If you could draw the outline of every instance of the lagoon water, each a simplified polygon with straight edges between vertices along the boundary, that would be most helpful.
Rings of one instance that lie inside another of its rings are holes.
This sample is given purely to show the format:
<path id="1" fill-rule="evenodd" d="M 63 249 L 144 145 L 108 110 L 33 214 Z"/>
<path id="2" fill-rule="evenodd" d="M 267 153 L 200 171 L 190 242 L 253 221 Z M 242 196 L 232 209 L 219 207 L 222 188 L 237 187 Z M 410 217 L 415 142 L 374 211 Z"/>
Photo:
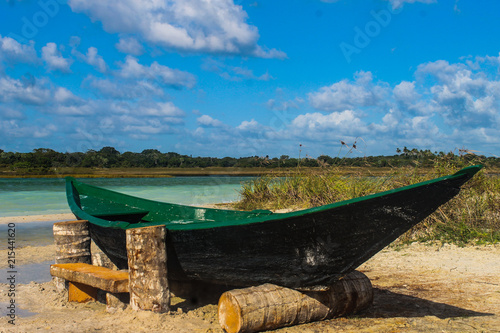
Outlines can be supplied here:
<path id="1" fill-rule="evenodd" d="M 232 202 L 239 199 L 239 191 L 243 183 L 252 179 L 252 177 L 211 176 L 207 177 L 144 178 L 98 178 L 81 180 L 87 183 L 128 194 L 154 200 L 197 206 L 212 203 Z M 44 179 L 28 178 L 26 179 L 0 179 L 0 217 L 66 213 L 70 213 L 65 196 L 65 179 Z M 45 222 L 21 223 L 16 224 L 16 247 L 21 248 L 27 246 L 44 246 L 53 244 L 52 227 L 53 221 Z M 29 283 L 29 281 L 44 282 L 51 280 L 47 268 L 51 262 L 22 265 L 17 267 L 20 279 L 17 283 Z M 3 244 L 7 244 L 7 224 L 0 224 L 0 239 Z M 5 281 L 6 270 L 1 269 L 0 274 L 0 280 Z"/>
<path id="2" fill-rule="evenodd" d="M 183 177 L 161 178 L 106 178 L 84 179 L 86 183 L 132 195 L 154 200 L 195 206 L 214 203 L 238 201 L 240 188 L 242 183 L 251 179 L 250 177 L 210 176 L 208 177 Z M 0 179 L 0 217 L 65 213 L 70 213 L 65 196 L 65 180 L 57 178 L 52 179 L 36 178 L 29 178 L 25 179 Z"/>

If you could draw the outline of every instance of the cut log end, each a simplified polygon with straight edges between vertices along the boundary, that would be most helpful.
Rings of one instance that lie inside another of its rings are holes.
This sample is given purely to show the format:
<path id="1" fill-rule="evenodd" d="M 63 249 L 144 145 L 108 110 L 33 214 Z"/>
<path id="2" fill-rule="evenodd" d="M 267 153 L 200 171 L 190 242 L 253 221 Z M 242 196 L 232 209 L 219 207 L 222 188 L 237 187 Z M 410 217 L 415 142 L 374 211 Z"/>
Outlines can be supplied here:
<path id="1" fill-rule="evenodd" d="M 242 317 L 241 312 L 241 308 L 238 303 L 235 297 L 231 293 L 227 292 L 221 295 L 219 302 L 218 313 L 219 321 L 223 329 L 228 333 L 236 332 L 240 332 L 242 323 L 241 320 Z"/>
<path id="2" fill-rule="evenodd" d="M 373 301 L 373 290 L 369 279 L 363 274 L 359 272 L 353 272 L 335 283 L 328 290 L 303 292 L 279 286 L 268 284 L 242 289 L 237 289 L 226 292 L 220 298 L 218 308 L 219 322 L 224 330 L 229 333 L 253 332 L 272 329 L 353 314 L 367 308 Z"/>

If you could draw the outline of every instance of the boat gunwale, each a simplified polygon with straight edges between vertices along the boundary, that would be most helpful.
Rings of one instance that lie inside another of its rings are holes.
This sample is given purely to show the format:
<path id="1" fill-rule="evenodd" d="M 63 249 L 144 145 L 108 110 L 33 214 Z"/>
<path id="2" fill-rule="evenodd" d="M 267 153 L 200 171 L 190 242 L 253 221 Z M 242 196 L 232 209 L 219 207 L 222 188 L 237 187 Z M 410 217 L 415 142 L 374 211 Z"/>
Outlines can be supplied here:
<path id="1" fill-rule="evenodd" d="M 72 183 L 81 184 L 88 187 L 99 190 L 109 192 L 137 200 L 158 204 L 193 209 L 200 209 L 221 212 L 232 212 L 251 213 L 251 211 L 241 211 L 210 208 L 183 205 L 146 199 L 103 188 L 96 186 L 83 183 L 72 177 L 66 177 L 66 194 L 69 206 L 73 213 L 80 218 L 88 220 L 91 223 L 104 227 L 118 229 L 127 229 L 158 225 L 163 225 L 170 230 L 183 230 L 206 229 L 237 226 L 254 224 L 298 217 L 311 214 L 318 213 L 339 207 L 356 203 L 420 187 L 447 180 L 463 177 L 471 178 L 484 167 L 481 165 L 475 165 L 464 168 L 453 174 L 444 176 L 421 182 L 393 189 L 351 199 L 340 201 L 325 205 L 286 213 L 274 213 L 267 215 L 259 216 L 241 220 L 211 221 L 202 221 L 185 224 L 172 224 L 168 221 L 137 223 L 132 223 L 121 221 L 112 221 L 99 218 L 84 211 L 73 199 L 74 189 L 79 190 Z"/>

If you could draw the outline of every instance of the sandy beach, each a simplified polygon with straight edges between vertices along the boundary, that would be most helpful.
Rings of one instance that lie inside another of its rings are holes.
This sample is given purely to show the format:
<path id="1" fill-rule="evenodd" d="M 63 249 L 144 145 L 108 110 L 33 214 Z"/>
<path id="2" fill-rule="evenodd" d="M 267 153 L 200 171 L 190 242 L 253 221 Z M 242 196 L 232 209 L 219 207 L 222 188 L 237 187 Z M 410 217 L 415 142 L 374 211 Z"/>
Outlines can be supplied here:
<path id="1" fill-rule="evenodd" d="M 388 247 L 358 268 L 370 278 L 374 288 L 374 304 L 362 313 L 352 316 L 279 329 L 273 332 L 496 332 L 500 332 L 500 245 L 488 245 L 461 247 L 451 245 L 415 244 L 399 247 Z M 217 319 L 217 305 L 218 294 L 210 295 L 207 302 L 194 304 L 187 300 L 174 297 L 171 314 L 157 314 L 149 312 L 135 312 L 128 307 L 109 314 L 104 303 L 92 302 L 84 304 L 68 303 L 65 294 L 57 292 L 52 282 L 33 283 L 16 285 L 16 300 L 18 315 L 15 326 L 8 323 L 9 318 L 5 316 L 0 317 L 0 332 L 129 332 L 133 331 L 162 332 L 222 332 Z M 18 248 L 16 254 L 18 270 L 22 272 L 22 265 L 49 261 L 54 259 L 54 245 L 40 247 L 30 246 Z M 0 304 L 4 307 L 9 301 L 8 293 L 9 286 L 5 283 L 0 283 Z M 7 250 L 0 250 L 0 270 L 7 271 Z M 16 223 L 36 221 L 31 217 L 15 218 Z M 64 220 L 63 215 L 57 215 L 52 221 Z M 38 222 L 49 217 L 43 215 L 36 218 Z"/>
<path id="2" fill-rule="evenodd" d="M 75 220 L 75 216 L 71 213 L 66 213 L 62 214 L 52 214 L 36 215 L 20 216 L 4 217 L 0 217 L 0 224 L 17 223 L 42 222 L 46 222 L 53 221 L 53 222 L 62 221 Z"/>

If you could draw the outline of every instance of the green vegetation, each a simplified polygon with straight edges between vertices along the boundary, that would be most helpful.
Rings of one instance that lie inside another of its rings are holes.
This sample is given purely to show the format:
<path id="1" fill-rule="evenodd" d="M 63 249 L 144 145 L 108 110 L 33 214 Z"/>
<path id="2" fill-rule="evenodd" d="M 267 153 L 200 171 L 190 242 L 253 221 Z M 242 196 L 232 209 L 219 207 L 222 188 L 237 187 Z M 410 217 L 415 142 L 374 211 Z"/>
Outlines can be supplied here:
<path id="1" fill-rule="evenodd" d="M 241 209 L 303 209 L 349 199 L 412 184 L 456 172 L 462 167 L 481 163 L 481 158 L 470 155 L 458 156 L 450 154 L 434 158 L 432 168 L 422 168 L 422 164 L 417 161 L 416 166 L 394 167 L 391 172 L 379 178 L 364 174 L 345 176 L 340 172 L 342 165 L 324 167 L 313 172 L 304 172 L 299 168 L 293 173 L 283 177 L 262 176 L 246 184 L 241 191 L 242 199 L 236 206 Z M 495 243 L 500 241 L 500 178 L 496 176 L 488 176 L 482 171 L 464 186 L 460 194 L 400 238 L 398 242 L 409 243 L 407 242 L 438 240 L 444 243 L 453 243 L 461 245 L 469 243 Z"/>
<path id="2" fill-rule="evenodd" d="M 254 169 L 251 173 L 268 173 L 272 171 L 284 171 L 297 168 L 311 168 L 321 170 L 326 166 L 337 166 L 342 165 L 342 172 L 356 173 L 361 170 L 373 172 L 391 172 L 391 168 L 410 166 L 417 164 L 422 168 L 432 168 L 437 160 L 457 156 L 452 153 L 434 152 L 414 149 L 410 150 L 405 147 L 401 151 L 398 147 L 395 156 L 372 156 L 343 158 L 324 155 L 318 157 L 292 158 L 286 155 L 272 158 L 268 156 L 263 157 L 253 156 L 236 158 L 230 157 L 219 158 L 207 157 L 194 157 L 173 152 L 163 153 L 154 149 L 148 149 L 139 153 L 133 152 L 127 152 L 121 153 L 112 147 L 105 147 L 97 151 L 92 149 L 85 152 L 69 152 L 63 153 L 45 148 L 39 148 L 27 153 L 11 152 L 6 152 L 0 149 L 0 175 L 9 176 L 82 174 L 127 175 L 132 169 L 140 175 L 149 175 L 166 174 L 165 170 L 157 172 L 161 169 L 196 169 L 215 168 Z M 480 156 L 473 157 L 489 169 L 500 169 L 500 158 Z M 240 174 L 249 173 L 241 170 Z"/>
<path id="3" fill-rule="evenodd" d="M 486 168 L 464 186 L 460 194 L 398 240 L 404 242 L 436 240 L 458 244 L 475 243 L 495 243 L 500 241 L 500 158 L 475 155 L 461 149 L 458 154 L 398 148 L 394 156 L 342 157 L 320 156 L 316 158 L 291 158 L 286 155 L 275 158 L 254 156 L 237 158 L 194 157 L 171 152 L 165 154 L 151 148 L 140 153 L 130 152 L 121 153 L 112 147 L 105 147 L 98 151 L 90 150 L 86 152 L 62 153 L 50 149 L 40 148 L 28 153 L 6 152 L 0 149 L 0 177 L 43 177 L 71 175 L 79 177 L 162 177 L 172 175 L 209 175 L 213 174 L 262 175 L 242 188 L 242 201 L 236 204 L 239 209 L 300 209 L 317 206 L 383 191 L 450 174 L 467 165 L 483 164 Z M 349 150 L 348 155 L 355 149 L 354 145 Z M 341 150 L 346 144 L 342 143 Z"/>

